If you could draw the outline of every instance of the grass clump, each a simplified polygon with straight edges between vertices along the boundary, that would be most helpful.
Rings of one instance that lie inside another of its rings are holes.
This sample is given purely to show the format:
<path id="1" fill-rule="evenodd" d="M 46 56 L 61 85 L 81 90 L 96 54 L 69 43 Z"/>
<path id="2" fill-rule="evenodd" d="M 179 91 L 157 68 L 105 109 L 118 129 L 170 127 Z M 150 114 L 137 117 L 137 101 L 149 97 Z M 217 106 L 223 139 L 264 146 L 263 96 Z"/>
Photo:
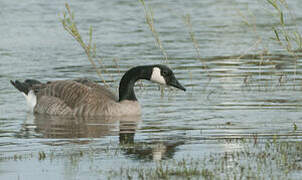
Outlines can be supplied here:
<path id="1" fill-rule="evenodd" d="M 176 159 L 171 159 L 151 161 L 137 160 L 112 160 L 120 165 L 101 164 L 104 162 L 104 156 L 111 160 L 117 155 L 122 155 L 123 148 L 112 149 L 107 152 L 103 149 L 102 151 L 93 149 L 84 149 L 73 151 L 67 151 L 62 154 L 62 151 L 56 151 L 47 153 L 42 151 L 38 153 L 38 158 L 35 154 L 23 155 L 16 155 L 9 157 L 0 160 L 5 161 L 11 160 L 16 161 L 37 160 L 41 163 L 46 163 L 50 160 L 60 163 L 62 159 L 67 160 L 68 164 L 71 168 L 77 168 L 82 161 L 87 161 L 91 175 L 101 175 L 105 179 L 118 179 L 122 177 L 129 179 L 220 179 L 294 179 L 302 174 L 302 153 L 302 144 L 298 141 L 295 142 L 291 141 L 287 142 L 277 136 L 266 139 L 262 139 L 256 136 L 250 139 L 243 138 L 236 140 L 227 139 L 223 140 L 225 145 L 237 143 L 241 148 L 236 150 L 229 150 L 219 153 L 210 153 L 191 155 L 184 155 L 183 157 L 175 156 Z"/>
<path id="2" fill-rule="evenodd" d="M 302 148 L 302 144 L 298 142 L 284 142 L 276 137 L 272 139 L 258 139 L 256 142 L 254 138 L 249 141 L 245 141 L 235 142 L 241 144 L 242 149 L 238 151 L 230 151 L 219 153 L 208 153 L 194 157 L 190 155 L 177 160 L 172 159 L 168 160 L 156 161 L 152 163 L 148 163 L 142 162 L 137 165 L 132 165 L 122 166 L 118 169 L 111 169 L 108 175 L 109 178 L 122 177 L 128 177 L 128 179 L 273 179 L 292 179 L 296 177 L 296 175 L 302 173 L 302 166 L 301 161 L 302 157 L 301 152 Z"/>
<path id="3" fill-rule="evenodd" d="M 40 160 L 44 160 L 46 157 L 46 155 L 44 151 L 42 151 L 38 153 L 39 157 L 37 158 Z"/>
<path id="4" fill-rule="evenodd" d="M 155 167 L 148 168 L 148 169 L 141 166 L 139 167 L 121 167 L 119 173 L 114 173 L 114 171 L 110 171 L 113 176 L 127 177 L 131 179 L 172 179 L 176 178 L 177 179 L 181 178 L 182 179 L 184 178 L 189 179 L 193 178 L 197 179 L 201 177 L 205 179 L 211 179 L 215 178 L 213 172 L 205 168 L 201 170 L 198 166 L 199 163 L 194 162 L 193 160 L 189 161 L 186 159 L 184 159 L 180 161 L 174 161 L 158 162 L 155 166 Z"/>

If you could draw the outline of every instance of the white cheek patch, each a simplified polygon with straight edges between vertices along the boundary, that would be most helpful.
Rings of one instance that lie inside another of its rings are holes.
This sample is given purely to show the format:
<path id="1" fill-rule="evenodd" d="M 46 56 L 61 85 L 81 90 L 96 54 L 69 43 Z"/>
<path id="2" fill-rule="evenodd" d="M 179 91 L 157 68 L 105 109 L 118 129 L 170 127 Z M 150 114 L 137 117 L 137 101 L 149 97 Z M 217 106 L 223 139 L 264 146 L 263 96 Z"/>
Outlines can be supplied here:
<path id="1" fill-rule="evenodd" d="M 150 80 L 153 82 L 159 83 L 160 84 L 164 84 L 165 86 L 166 82 L 164 78 L 161 74 L 161 70 L 157 67 L 154 67 L 152 73 Z"/>
<path id="2" fill-rule="evenodd" d="M 27 95 L 25 93 L 21 93 L 25 96 L 27 103 L 27 104 L 29 107 L 32 112 L 34 108 L 36 104 L 37 99 L 36 96 L 37 95 L 35 95 L 33 90 L 30 90 Z"/>

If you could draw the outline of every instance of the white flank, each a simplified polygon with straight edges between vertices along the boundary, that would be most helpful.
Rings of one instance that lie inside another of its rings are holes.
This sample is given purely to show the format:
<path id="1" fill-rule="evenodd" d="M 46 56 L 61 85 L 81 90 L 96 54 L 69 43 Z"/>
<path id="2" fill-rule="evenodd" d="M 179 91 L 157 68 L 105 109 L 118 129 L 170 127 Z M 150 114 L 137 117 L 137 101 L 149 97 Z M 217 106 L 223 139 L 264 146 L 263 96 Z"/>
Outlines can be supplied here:
<path id="1" fill-rule="evenodd" d="M 35 107 L 36 103 L 37 100 L 36 95 L 35 95 L 33 90 L 30 90 L 27 96 L 25 93 L 21 93 L 25 96 L 27 103 L 27 104 L 31 111 L 33 111 L 34 107 Z"/>
<path id="2" fill-rule="evenodd" d="M 155 82 L 160 84 L 164 84 L 165 86 L 166 82 L 164 78 L 161 74 L 161 70 L 157 67 L 154 67 L 153 70 L 151 77 L 150 81 L 151 80 L 153 82 Z"/>

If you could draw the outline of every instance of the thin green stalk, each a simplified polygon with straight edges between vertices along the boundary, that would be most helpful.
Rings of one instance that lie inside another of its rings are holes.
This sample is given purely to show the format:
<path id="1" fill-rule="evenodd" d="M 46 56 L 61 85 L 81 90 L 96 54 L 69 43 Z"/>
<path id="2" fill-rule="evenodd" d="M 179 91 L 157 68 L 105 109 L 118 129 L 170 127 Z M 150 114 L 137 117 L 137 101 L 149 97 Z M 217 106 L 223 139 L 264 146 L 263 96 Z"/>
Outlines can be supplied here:
<path id="1" fill-rule="evenodd" d="M 147 23 L 150 30 L 151 31 L 157 45 L 162 53 L 164 57 L 164 63 L 168 63 L 168 56 L 162 44 L 157 31 L 156 30 L 154 26 L 154 15 L 152 10 L 151 7 L 147 7 L 144 0 L 139 0 L 143 6 L 144 10 L 144 11 L 146 22 Z"/>
<path id="2" fill-rule="evenodd" d="M 195 36 L 192 25 L 191 20 L 191 18 L 189 14 L 187 14 L 187 15 L 183 17 L 184 23 L 187 25 L 190 37 L 196 51 L 197 56 L 197 60 L 201 61 L 203 64 L 203 69 L 207 69 L 209 67 L 207 67 L 205 62 L 202 59 L 200 54 L 200 50 L 199 45 L 195 37 Z"/>
<path id="3" fill-rule="evenodd" d="M 95 48 L 96 50 L 96 46 L 95 43 L 92 49 L 92 27 L 90 27 L 89 32 L 89 39 L 87 44 L 84 42 L 82 37 L 79 32 L 76 24 L 75 21 L 74 15 L 70 8 L 70 7 L 67 2 L 65 5 L 67 12 L 63 12 L 63 19 L 61 19 L 62 24 L 64 29 L 77 41 L 84 50 L 90 63 L 91 63 L 97 74 L 105 85 L 105 86 L 109 87 L 108 86 L 104 78 L 103 78 L 101 70 L 99 68 L 98 69 L 93 57 L 96 57 L 96 53 Z"/>

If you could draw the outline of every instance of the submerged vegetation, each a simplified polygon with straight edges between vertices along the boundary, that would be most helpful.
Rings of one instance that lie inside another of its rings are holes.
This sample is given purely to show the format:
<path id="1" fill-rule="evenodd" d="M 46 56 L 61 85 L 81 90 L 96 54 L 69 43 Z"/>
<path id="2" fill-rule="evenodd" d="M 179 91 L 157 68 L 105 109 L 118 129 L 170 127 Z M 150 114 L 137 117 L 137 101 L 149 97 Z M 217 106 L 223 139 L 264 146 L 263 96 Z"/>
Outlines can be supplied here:
<path id="1" fill-rule="evenodd" d="M 54 151 L 52 152 L 46 152 L 42 151 L 37 154 L 33 153 L 26 155 L 15 155 L 12 157 L 1 157 L 1 161 L 9 160 L 20 161 L 35 160 L 41 163 L 54 162 L 68 158 L 71 170 L 74 166 L 76 168 L 81 161 L 88 161 L 89 170 L 92 174 L 104 177 L 108 179 L 114 179 L 118 177 L 126 177 L 129 179 L 180 179 L 184 178 L 191 179 L 198 179 L 202 178 L 207 179 L 296 179 L 296 172 L 302 170 L 302 153 L 302 144 L 295 142 L 287 142 L 277 138 L 276 135 L 272 140 L 268 139 L 261 139 L 256 135 L 250 139 L 243 138 L 239 139 L 225 139 L 222 143 L 228 145 L 235 143 L 240 144 L 241 148 L 235 151 L 216 153 L 206 153 L 202 155 L 198 153 L 195 155 L 186 155 L 177 159 L 157 160 L 153 162 L 143 161 L 139 161 L 139 163 L 133 163 L 129 164 L 119 163 L 111 168 L 98 167 L 99 160 L 95 160 L 95 156 L 101 156 L 105 158 L 114 158 L 118 155 L 122 155 L 124 150 L 130 149 L 134 152 L 135 148 L 139 147 L 129 145 L 118 147 L 113 147 L 95 150 L 91 149 L 83 150 L 75 150 L 67 152 Z M 145 146 L 149 146 L 147 143 Z M 119 160 L 114 160 L 118 162 Z"/>

